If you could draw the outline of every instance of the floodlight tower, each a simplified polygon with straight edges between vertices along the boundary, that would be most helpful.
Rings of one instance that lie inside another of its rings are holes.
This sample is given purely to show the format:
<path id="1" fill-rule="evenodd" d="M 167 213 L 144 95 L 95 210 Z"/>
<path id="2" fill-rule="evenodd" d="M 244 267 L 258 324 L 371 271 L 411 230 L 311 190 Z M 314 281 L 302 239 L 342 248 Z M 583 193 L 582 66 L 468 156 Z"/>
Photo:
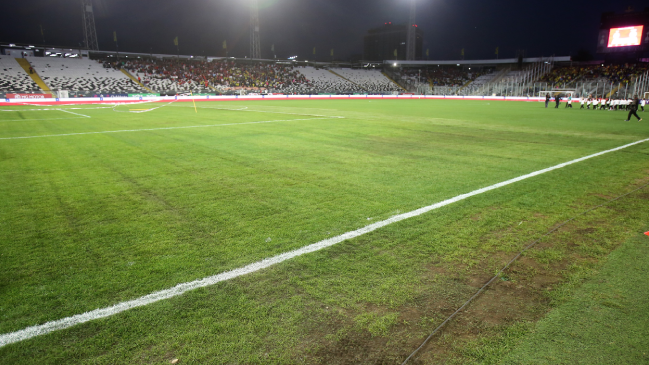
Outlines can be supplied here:
<path id="1" fill-rule="evenodd" d="M 84 28 L 84 33 L 85 45 L 87 49 L 92 50 L 98 50 L 98 43 L 94 15 L 92 3 L 92 0 L 81 0 L 82 8 L 82 13 Z"/>
<path id="2" fill-rule="evenodd" d="M 411 4 L 410 5 L 410 14 L 407 32 L 406 60 L 415 60 L 416 50 L 416 0 L 410 0 Z"/>
<path id="3" fill-rule="evenodd" d="M 250 0 L 250 6 L 251 10 L 250 17 L 250 57 L 253 59 L 261 59 L 260 40 L 260 32 L 259 17 L 258 0 Z"/>

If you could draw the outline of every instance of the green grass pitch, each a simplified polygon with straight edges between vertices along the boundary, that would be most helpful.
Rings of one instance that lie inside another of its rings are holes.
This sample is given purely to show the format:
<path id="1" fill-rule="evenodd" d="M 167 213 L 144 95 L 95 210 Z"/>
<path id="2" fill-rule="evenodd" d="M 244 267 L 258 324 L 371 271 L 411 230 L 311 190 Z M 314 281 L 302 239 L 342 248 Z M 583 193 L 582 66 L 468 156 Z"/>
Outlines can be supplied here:
<path id="1" fill-rule="evenodd" d="M 324 101 L 198 102 L 196 111 L 191 103 L 63 106 L 4 106 L 0 112 L 0 335 L 93 310 L 239 267 L 512 178 L 649 137 L 648 122 L 624 122 L 625 112 L 544 108 L 540 102 L 421 100 Z M 649 168 L 649 143 L 644 143 L 498 189 L 249 275 L 126 312 L 0 348 L 0 358 L 11 364 L 65 364 L 167 363 L 177 357 L 184 363 L 246 364 L 259 363 L 396 363 L 403 360 L 444 317 L 476 291 L 470 280 L 492 273 L 525 245 L 556 224 L 647 179 Z M 603 239 L 591 244 L 561 244 L 529 254 L 540 266 L 575 260 L 554 293 L 542 293 L 548 301 L 563 302 L 612 250 L 646 226 L 648 215 L 638 199 L 631 199 L 633 205 L 592 214 Z M 443 356 L 459 363 L 481 362 L 480 348 L 506 346 L 497 341 L 487 345 L 478 339 L 462 343 Z M 485 328 L 484 335 L 499 338 L 526 321 L 527 317 Z M 435 363 L 434 350 L 421 359 Z"/>

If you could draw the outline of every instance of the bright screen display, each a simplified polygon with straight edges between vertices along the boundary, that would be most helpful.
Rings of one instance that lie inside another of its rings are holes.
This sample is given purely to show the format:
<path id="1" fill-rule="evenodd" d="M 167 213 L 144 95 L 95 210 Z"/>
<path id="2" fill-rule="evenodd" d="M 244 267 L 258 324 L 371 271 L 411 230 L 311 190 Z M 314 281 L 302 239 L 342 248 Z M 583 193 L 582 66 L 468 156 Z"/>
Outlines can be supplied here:
<path id="1" fill-rule="evenodd" d="M 633 46 L 640 46 L 643 32 L 643 26 L 632 26 L 630 27 L 618 28 L 614 28 L 610 29 L 610 33 L 609 37 L 608 46 L 610 48 L 614 47 Z"/>

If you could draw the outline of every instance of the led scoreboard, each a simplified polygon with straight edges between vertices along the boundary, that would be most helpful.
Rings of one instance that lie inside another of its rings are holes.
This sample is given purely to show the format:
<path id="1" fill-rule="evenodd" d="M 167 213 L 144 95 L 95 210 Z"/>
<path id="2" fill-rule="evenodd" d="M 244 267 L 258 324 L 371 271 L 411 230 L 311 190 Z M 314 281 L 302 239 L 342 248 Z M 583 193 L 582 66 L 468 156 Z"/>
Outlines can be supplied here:
<path id="1" fill-rule="evenodd" d="M 613 47 L 636 46 L 640 46 L 642 42 L 643 26 L 633 26 L 629 27 L 619 28 L 614 28 L 610 29 L 608 43 L 607 47 L 609 48 Z"/>
<path id="2" fill-rule="evenodd" d="M 602 15 L 597 51 L 599 53 L 624 53 L 637 54 L 649 51 L 649 8 L 642 12 L 629 12 L 622 14 L 606 13 Z"/>

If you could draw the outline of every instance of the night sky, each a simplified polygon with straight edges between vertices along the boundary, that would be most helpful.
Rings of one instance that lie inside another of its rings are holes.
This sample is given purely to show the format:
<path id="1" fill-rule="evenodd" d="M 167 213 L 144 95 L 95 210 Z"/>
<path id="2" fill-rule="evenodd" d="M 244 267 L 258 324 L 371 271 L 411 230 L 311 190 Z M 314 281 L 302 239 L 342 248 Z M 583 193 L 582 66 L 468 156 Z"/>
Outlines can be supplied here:
<path id="1" fill-rule="evenodd" d="M 629 6 L 642 11 L 647 1 L 631 0 L 616 1 L 595 0 L 584 2 L 497 0 L 416 0 L 418 4 L 417 24 L 425 32 L 424 49 L 430 49 L 430 60 L 460 59 L 460 49 L 465 48 L 465 59 L 495 58 L 494 47 L 500 47 L 500 58 L 515 57 L 517 50 L 522 49 L 528 57 L 555 55 L 559 56 L 574 55 L 582 48 L 594 55 L 601 13 L 608 11 L 622 12 Z M 230 56 L 241 57 L 249 55 L 249 13 L 246 0 L 93 0 L 100 50 L 115 50 L 113 31 L 117 32 L 120 51 L 177 54 L 172 40 L 178 35 L 181 54 L 223 56 L 222 41 L 227 40 Z M 316 60 L 330 60 L 329 51 L 334 47 L 336 59 L 344 60 L 362 53 L 363 37 L 368 29 L 381 26 L 386 22 L 404 23 L 408 21 L 408 0 L 259 0 L 260 8 L 262 58 L 273 58 L 270 45 L 274 44 L 277 56 L 283 58 L 296 55 L 303 59 L 314 60 L 312 49 L 316 47 Z M 2 6 L 3 18 L 0 24 L 0 42 L 43 44 L 39 25 L 44 27 L 45 44 L 79 48 L 83 38 L 80 1 L 76 0 L 23 0 L 6 2 Z"/>

